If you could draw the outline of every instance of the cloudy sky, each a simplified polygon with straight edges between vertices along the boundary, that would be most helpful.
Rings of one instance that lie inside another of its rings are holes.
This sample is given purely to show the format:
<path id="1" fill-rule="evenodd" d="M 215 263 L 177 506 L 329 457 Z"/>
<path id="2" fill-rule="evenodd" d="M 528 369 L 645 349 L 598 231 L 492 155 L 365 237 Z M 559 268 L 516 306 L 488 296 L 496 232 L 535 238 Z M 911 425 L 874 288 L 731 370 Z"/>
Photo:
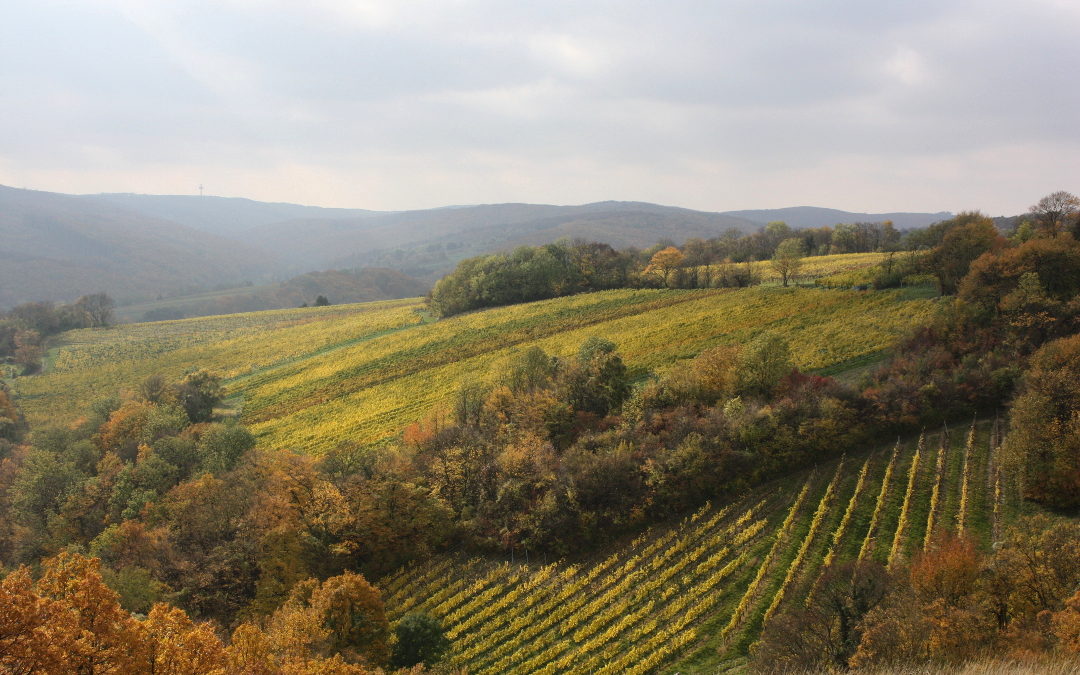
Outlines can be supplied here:
<path id="1" fill-rule="evenodd" d="M 992 215 L 1019 213 L 1049 191 L 1080 191 L 1080 4 L 1074 0 L 869 2 L 552 0 L 543 1 L 279 0 L 99 0 L 93 1 L 3 0 L 0 14 L 0 184 L 63 192 L 197 193 L 200 182 L 209 194 L 333 206 L 397 209 L 512 201 L 571 204 L 609 199 L 649 201 L 709 210 L 815 205 L 862 211 L 980 209 Z"/>

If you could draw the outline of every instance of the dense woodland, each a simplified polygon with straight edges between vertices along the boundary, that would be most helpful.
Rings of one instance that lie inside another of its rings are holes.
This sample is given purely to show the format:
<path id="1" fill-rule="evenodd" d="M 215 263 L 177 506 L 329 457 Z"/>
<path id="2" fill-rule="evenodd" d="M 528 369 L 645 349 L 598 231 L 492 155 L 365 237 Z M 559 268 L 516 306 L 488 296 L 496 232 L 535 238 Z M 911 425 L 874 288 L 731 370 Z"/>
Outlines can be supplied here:
<path id="1" fill-rule="evenodd" d="M 321 457 L 260 449 L 249 431 L 218 413 L 222 388 L 216 375 L 198 369 L 175 383 L 153 376 L 134 390 L 95 401 L 75 427 L 26 429 L 12 398 L 0 390 L 0 560 L 11 572 L 0 585 L 0 665 L 21 672 L 60 672 L 71 662 L 88 672 L 355 672 L 435 663 L 445 647 L 437 627 L 419 615 L 397 625 L 394 639 L 371 580 L 417 558 L 457 548 L 498 555 L 558 557 L 586 555 L 626 534 L 685 513 L 707 500 L 723 501 L 770 479 L 856 451 L 881 438 L 979 416 L 1008 415 L 1011 425 L 1003 447 L 1028 499 L 1058 513 L 1076 513 L 1080 489 L 1080 253 L 1075 210 L 1043 210 L 1007 238 L 979 214 L 966 214 L 901 239 L 890 227 L 790 232 L 774 226 L 757 235 L 622 252 L 601 244 L 561 244 L 470 260 L 436 286 L 431 303 L 439 314 L 635 283 L 677 285 L 688 267 L 784 256 L 782 242 L 796 240 L 801 253 L 905 246 L 925 251 L 905 273 L 932 273 L 945 299 L 932 322 L 915 328 L 884 364 L 853 385 L 793 369 L 784 335 L 765 332 L 743 347 L 716 347 L 639 383 L 632 382 L 613 342 L 590 338 L 572 358 L 556 358 L 536 348 L 520 353 L 494 387 L 463 385 L 453 407 L 409 426 L 395 443 L 378 447 L 342 446 Z M 869 666 L 1080 650 L 1080 533 L 1075 525 L 1047 517 L 1024 522 L 990 553 L 961 538 L 937 541 L 903 570 L 837 562 L 807 607 L 771 624 L 756 649 L 759 668 Z M 62 330 L 60 319 L 38 320 L 19 308 L 5 319 L 13 336 Z M 40 316 L 67 316 L 75 310 L 49 307 Z M 892 260 L 873 275 L 896 276 Z"/>

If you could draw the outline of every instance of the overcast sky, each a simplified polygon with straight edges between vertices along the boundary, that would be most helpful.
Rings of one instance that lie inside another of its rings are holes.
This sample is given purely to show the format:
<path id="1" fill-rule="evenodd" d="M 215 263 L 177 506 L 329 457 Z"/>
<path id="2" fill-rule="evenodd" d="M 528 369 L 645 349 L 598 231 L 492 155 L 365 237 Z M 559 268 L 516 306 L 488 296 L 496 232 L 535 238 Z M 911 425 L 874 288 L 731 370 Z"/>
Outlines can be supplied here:
<path id="1" fill-rule="evenodd" d="M 3 0 L 0 9 L 0 184 L 53 191 L 197 194 L 200 182 L 208 194 L 343 207 L 398 209 L 510 201 L 571 204 L 611 199 L 648 201 L 708 210 L 814 205 L 861 211 L 926 211 L 980 209 L 991 215 L 1018 213 L 1051 190 L 1080 191 L 1080 3 L 1075 0 L 936 1 L 571 1 L 249 0 L 103 0 L 91 1 Z"/>

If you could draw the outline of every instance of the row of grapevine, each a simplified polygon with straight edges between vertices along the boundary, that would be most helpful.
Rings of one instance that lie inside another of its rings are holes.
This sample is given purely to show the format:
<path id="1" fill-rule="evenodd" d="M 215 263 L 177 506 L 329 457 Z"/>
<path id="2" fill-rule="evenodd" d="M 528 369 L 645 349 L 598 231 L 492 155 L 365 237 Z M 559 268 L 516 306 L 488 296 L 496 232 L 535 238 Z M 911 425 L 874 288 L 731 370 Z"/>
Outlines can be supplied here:
<path id="1" fill-rule="evenodd" d="M 782 582 L 765 613 L 763 623 L 767 623 L 777 609 L 802 566 L 803 561 L 824 520 L 826 513 L 831 506 L 837 483 L 840 478 L 844 464 L 842 460 L 838 465 L 834 474 L 812 517 L 810 528 L 802 541 L 794 559 L 789 566 Z"/>
<path id="2" fill-rule="evenodd" d="M 808 493 L 815 476 L 811 475 L 804 484 L 800 492 L 789 509 L 785 519 L 777 531 L 773 544 L 764 559 L 759 565 L 756 574 L 744 593 L 728 621 L 721 632 L 721 639 L 729 636 L 740 623 L 751 606 L 756 600 L 761 585 L 774 560 L 778 555 L 786 541 L 799 510 Z"/>
<path id="3" fill-rule="evenodd" d="M 843 539 L 850 524 L 859 500 L 867 481 L 871 458 L 867 456 L 858 475 L 855 487 L 839 523 L 832 536 L 829 548 L 823 560 L 822 567 L 826 568 L 831 565 L 836 555 L 838 545 Z"/>
<path id="4" fill-rule="evenodd" d="M 987 468 L 988 488 L 992 490 L 991 525 L 991 536 L 995 541 L 1001 538 L 1004 517 L 1005 489 L 1005 469 L 1001 461 L 1001 441 L 999 422 L 995 419 L 990 435 Z"/>
<path id="5" fill-rule="evenodd" d="M 972 463 L 974 450 L 976 429 L 973 422 L 966 437 L 963 455 L 963 465 L 960 502 L 957 515 L 957 531 L 962 534 L 967 530 L 971 496 L 971 484 L 973 469 Z"/>
<path id="6" fill-rule="evenodd" d="M 904 536 L 908 523 L 912 500 L 915 488 L 915 483 L 919 468 L 921 457 L 925 449 L 925 434 L 920 434 L 916 449 L 909 467 L 907 484 L 900 512 L 899 521 L 895 529 L 892 545 L 888 557 L 888 565 L 890 569 L 896 566 L 900 560 L 901 547 L 904 542 Z"/>
<path id="7" fill-rule="evenodd" d="M 894 473 L 901 446 L 899 439 L 893 450 L 884 474 L 867 531 L 857 557 L 860 561 L 866 559 L 872 552 L 878 527 L 884 511 L 893 473 Z"/>
<path id="8" fill-rule="evenodd" d="M 935 469 L 934 473 L 935 477 L 930 502 L 923 544 L 924 549 L 928 547 L 936 531 L 938 514 L 941 506 L 941 492 L 945 478 L 946 462 L 949 445 L 949 436 L 946 430 L 942 433 L 939 448 L 937 454 Z"/>

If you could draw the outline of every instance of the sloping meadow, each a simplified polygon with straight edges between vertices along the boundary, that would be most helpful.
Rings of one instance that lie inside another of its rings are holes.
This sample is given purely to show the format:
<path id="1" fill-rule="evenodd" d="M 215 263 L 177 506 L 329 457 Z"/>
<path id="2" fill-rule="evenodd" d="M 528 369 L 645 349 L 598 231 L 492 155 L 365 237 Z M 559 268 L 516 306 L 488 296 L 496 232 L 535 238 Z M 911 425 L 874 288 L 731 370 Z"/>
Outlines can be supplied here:
<path id="1" fill-rule="evenodd" d="M 518 351 L 535 345 L 554 355 L 569 356 L 589 337 L 596 335 L 611 339 L 636 378 L 719 344 L 742 344 L 764 329 L 780 333 L 789 341 L 795 363 L 802 369 L 835 372 L 879 353 L 932 310 L 931 300 L 911 299 L 901 292 L 759 288 L 722 290 L 614 290 L 481 311 L 435 322 L 425 315 L 421 300 L 392 301 L 127 325 L 104 330 L 76 331 L 63 336 L 63 345 L 51 352 L 47 374 L 15 380 L 19 401 L 32 424 L 73 421 L 95 398 L 119 390 L 134 390 L 142 380 L 156 372 L 173 379 L 194 368 L 205 368 L 224 377 L 229 401 L 266 447 L 319 453 L 342 442 L 374 443 L 398 434 L 406 426 L 449 404 L 456 391 L 465 383 L 493 383 L 505 363 Z"/>

